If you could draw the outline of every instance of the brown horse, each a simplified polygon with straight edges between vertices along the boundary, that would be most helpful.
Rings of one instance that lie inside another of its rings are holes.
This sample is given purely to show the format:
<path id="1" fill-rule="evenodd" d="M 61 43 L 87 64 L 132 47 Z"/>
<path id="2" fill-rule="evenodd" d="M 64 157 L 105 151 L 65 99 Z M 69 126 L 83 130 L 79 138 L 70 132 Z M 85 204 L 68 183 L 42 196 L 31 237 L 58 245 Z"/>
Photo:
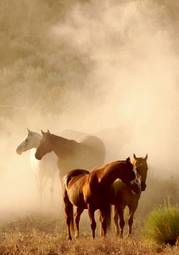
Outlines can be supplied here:
<path id="1" fill-rule="evenodd" d="M 90 172 L 83 170 L 78 169 L 70 172 L 64 177 L 64 184 L 65 188 L 64 193 L 64 200 L 66 217 L 66 221 L 68 229 L 68 238 L 71 239 L 71 235 L 70 226 L 73 226 L 73 206 L 77 206 L 77 211 L 75 217 L 75 223 L 78 237 L 79 233 L 79 224 L 80 216 L 84 209 L 88 209 L 89 218 L 90 218 L 92 234 L 93 238 L 95 238 L 95 234 L 96 224 L 94 216 L 95 211 L 98 209 L 100 210 L 101 218 L 101 222 L 102 232 L 105 237 L 110 216 L 110 202 L 109 191 L 112 184 L 119 177 L 124 183 L 129 184 L 136 177 L 135 173 L 133 169 L 133 165 L 130 161 L 130 157 L 125 160 L 123 161 L 118 161 L 112 162 L 100 168 L 96 168 Z"/>
<path id="2" fill-rule="evenodd" d="M 124 210 L 126 206 L 129 208 L 129 217 L 128 221 L 129 231 L 129 236 L 132 232 L 132 227 L 134 214 L 137 208 L 140 196 L 141 196 L 141 192 L 145 190 L 146 188 L 146 184 L 147 172 L 148 168 L 147 161 L 148 156 L 147 154 L 144 158 L 140 157 L 136 157 L 134 153 L 134 158 L 133 163 L 135 167 L 137 174 L 137 178 L 140 182 L 141 188 L 140 192 L 136 192 L 134 193 L 130 186 L 125 184 L 125 183 L 118 180 L 115 181 L 112 186 L 112 192 L 111 196 L 112 198 L 111 203 L 115 205 L 115 212 L 114 219 L 116 231 L 116 234 L 119 235 L 119 217 L 120 219 L 120 227 L 121 229 L 120 234 L 122 238 L 123 236 L 123 232 L 125 224 L 124 217 Z"/>
<path id="3" fill-rule="evenodd" d="M 45 132 L 41 131 L 42 133 L 42 138 L 39 145 L 36 150 L 35 157 L 40 160 L 46 154 L 52 151 L 54 151 L 58 158 L 58 167 L 60 170 L 60 177 L 64 176 L 69 170 L 74 169 L 79 169 L 83 168 L 87 169 L 91 169 L 95 167 L 104 163 L 105 155 L 105 148 L 103 143 L 99 137 L 93 136 L 88 136 L 84 138 L 81 142 L 77 142 L 77 141 L 64 138 L 50 133 L 49 131 L 45 133 Z"/>

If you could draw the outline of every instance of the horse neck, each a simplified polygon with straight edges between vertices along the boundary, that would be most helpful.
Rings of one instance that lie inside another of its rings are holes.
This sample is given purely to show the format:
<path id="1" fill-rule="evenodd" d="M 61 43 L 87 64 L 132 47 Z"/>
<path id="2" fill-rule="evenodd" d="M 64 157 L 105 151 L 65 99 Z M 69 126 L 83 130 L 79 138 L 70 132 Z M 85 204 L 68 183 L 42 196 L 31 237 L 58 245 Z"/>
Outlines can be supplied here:
<path id="1" fill-rule="evenodd" d="M 116 179 L 120 178 L 120 180 L 123 175 L 124 171 L 122 171 L 122 169 L 121 165 L 117 165 L 119 166 L 114 166 L 110 167 L 105 170 L 100 182 L 102 185 L 107 186 L 105 185 L 110 186 Z"/>
<path id="2" fill-rule="evenodd" d="M 50 137 L 50 141 L 52 149 L 55 153 L 58 156 L 56 157 L 61 157 L 65 152 L 67 147 L 71 144 L 71 140 L 58 136 L 51 134 Z"/>
<path id="3" fill-rule="evenodd" d="M 38 148 L 38 147 L 40 143 L 40 139 L 36 141 L 35 140 L 33 147 L 34 148 Z"/>
<path id="4" fill-rule="evenodd" d="M 42 137 L 40 134 L 36 133 L 34 133 L 35 135 L 34 143 L 33 144 L 33 148 L 37 148 L 39 146 L 40 142 L 40 141 Z"/>

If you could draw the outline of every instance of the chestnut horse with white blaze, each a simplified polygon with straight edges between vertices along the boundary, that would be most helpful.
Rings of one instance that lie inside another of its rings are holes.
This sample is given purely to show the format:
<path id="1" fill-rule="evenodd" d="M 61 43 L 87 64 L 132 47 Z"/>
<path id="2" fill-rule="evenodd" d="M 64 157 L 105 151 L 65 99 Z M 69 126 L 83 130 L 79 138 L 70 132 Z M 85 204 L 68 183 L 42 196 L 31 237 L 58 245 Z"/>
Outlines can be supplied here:
<path id="1" fill-rule="evenodd" d="M 133 164 L 130 162 L 130 158 L 125 159 L 127 160 L 122 160 L 109 163 L 99 168 L 94 169 L 90 172 L 86 170 L 81 169 L 73 170 L 67 174 L 64 178 L 64 202 L 65 206 L 66 220 L 68 231 L 68 239 L 72 239 L 71 232 L 71 226 L 73 226 L 73 206 L 77 206 L 77 211 L 75 217 L 75 223 L 77 232 L 76 234 L 77 238 L 79 234 L 79 224 L 80 216 L 84 209 L 88 209 L 89 218 L 90 218 L 92 234 L 93 238 L 95 238 L 96 220 L 95 222 L 94 214 L 97 209 L 101 210 L 100 211 L 101 219 L 101 227 L 103 236 L 105 236 L 110 218 L 110 194 L 109 190 L 113 182 L 118 178 L 119 178 L 125 183 L 129 185 L 136 177 L 135 172 L 133 168 Z"/>

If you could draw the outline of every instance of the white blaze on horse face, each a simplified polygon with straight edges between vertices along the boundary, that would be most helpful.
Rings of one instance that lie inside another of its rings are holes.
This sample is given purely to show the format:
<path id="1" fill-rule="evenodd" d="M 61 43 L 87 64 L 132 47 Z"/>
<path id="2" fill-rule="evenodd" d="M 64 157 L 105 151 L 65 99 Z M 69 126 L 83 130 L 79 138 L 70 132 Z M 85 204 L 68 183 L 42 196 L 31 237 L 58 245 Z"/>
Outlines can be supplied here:
<path id="1" fill-rule="evenodd" d="M 135 163 L 134 161 L 133 163 L 133 170 L 135 175 L 135 179 L 130 182 L 131 186 L 131 190 L 133 194 L 136 194 L 141 192 L 141 176 L 139 176 Z"/>
<path id="2" fill-rule="evenodd" d="M 138 176 L 137 170 L 136 167 L 135 162 L 132 162 L 133 166 L 133 171 L 135 175 L 135 178 L 132 182 L 136 180 Z"/>
<path id="3" fill-rule="evenodd" d="M 143 158 L 141 157 L 136 157 L 135 153 L 134 155 L 134 158 L 133 163 L 135 166 L 137 171 L 138 179 L 140 182 L 141 186 L 141 190 L 144 191 L 146 187 L 146 184 L 145 184 L 147 176 L 147 168 L 148 170 L 147 161 L 148 155 L 146 154 L 147 155 Z"/>

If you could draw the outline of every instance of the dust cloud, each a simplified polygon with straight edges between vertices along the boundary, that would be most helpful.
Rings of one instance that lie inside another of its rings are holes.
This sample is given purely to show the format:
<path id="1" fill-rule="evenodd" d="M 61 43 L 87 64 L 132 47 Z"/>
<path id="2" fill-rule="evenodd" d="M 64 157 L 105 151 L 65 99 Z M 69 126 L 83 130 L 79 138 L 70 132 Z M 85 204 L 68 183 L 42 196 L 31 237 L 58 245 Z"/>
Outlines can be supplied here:
<path id="1" fill-rule="evenodd" d="M 152 10 L 149 1 L 134 1 L 121 3 L 114 1 L 111 6 L 111 1 L 104 1 L 104 4 L 99 6 L 95 0 L 93 3 L 85 6 L 77 5 L 71 12 L 63 24 L 57 24 L 52 29 L 52 35 L 54 35 L 54 40 L 59 41 L 64 40 L 64 42 L 71 45 L 75 51 L 86 54 L 93 69 L 87 77 L 86 82 L 87 84 L 83 90 L 73 90 L 67 91 L 66 99 L 67 113 L 65 117 L 72 127 L 79 128 L 78 120 L 83 130 L 94 132 L 109 128 L 108 133 L 113 132 L 110 128 L 119 128 L 119 132 L 113 138 L 120 153 L 115 152 L 115 156 L 121 157 L 135 152 L 142 155 L 148 152 L 150 156 L 151 163 L 160 169 L 162 168 L 171 171 L 171 164 L 174 158 L 177 160 L 177 147 L 175 147 L 177 121 L 176 118 L 176 106 L 177 102 L 176 83 L 178 74 L 177 65 L 178 61 L 172 43 L 171 33 L 166 28 L 162 28 L 160 17 L 160 10 L 156 9 Z M 123 141 L 123 133 L 127 136 Z"/>
<path id="2" fill-rule="evenodd" d="M 61 134 L 65 130 L 74 130 L 84 133 L 95 134 L 102 138 L 106 146 L 106 161 L 123 158 L 134 153 L 143 156 L 148 152 L 150 171 L 158 176 L 175 176 L 179 165 L 178 154 L 178 90 L 177 86 L 178 76 L 178 50 L 177 45 L 178 37 L 177 26 L 178 22 L 174 12 L 178 7 L 174 0 L 170 5 L 168 1 L 120 1 L 106 0 L 101 2 L 95 1 L 66 1 L 66 4 L 61 1 L 34 1 L 30 4 L 26 1 L 22 3 L 13 1 L 2 1 L 1 10 L 5 14 L 1 17 L 2 39 L 0 50 L 3 54 L 0 64 L 0 80 L 1 92 L 0 117 L 1 139 L 0 150 L 2 155 L 0 164 L 1 168 L 0 191 L 1 203 L 0 208 L 1 216 L 12 211 L 25 212 L 37 207 L 37 194 L 29 159 L 29 152 L 24 153 L 20 156 L 16 154 L 16 148 L 26 135 L 26 127 L 38 132 L 42 129 L 49 129 L 56 134 Z M 18 27 L 13 23 L 17 20 Z"/>

